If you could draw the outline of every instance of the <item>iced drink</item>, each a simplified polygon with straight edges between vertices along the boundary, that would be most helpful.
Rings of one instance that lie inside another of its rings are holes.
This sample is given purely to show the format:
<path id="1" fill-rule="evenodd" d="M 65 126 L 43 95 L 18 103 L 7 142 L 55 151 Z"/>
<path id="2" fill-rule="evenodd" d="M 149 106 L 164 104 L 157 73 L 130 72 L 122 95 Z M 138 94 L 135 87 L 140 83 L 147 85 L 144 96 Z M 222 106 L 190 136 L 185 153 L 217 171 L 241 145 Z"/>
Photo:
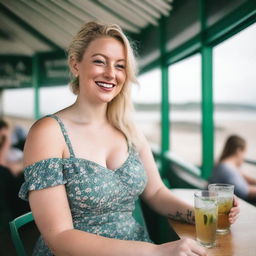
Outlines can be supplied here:
<path id="1" fill-rule="evenodd" d="M 199 191 L 195 193 L 195 211 L 196 233 L 196 238 L 199 243 L 204 246 L 210 248 L 210 247 L 214 247 L 216 243 L 216 236 L 217 220 L 218 214 L 217 201 L 217 197 L 216 193 L 207 191 Z"/>
<path id="2" fill-rule="evenodd" d="M 232 208 L 233 203 L 234 185 L 226 184 L 210 184 L 208 187 L 209 191 L 214 191 L 217 193 L 218 197 L 218 216 L 217 233 L 224 234 L 228 233 L 229 231 L 230 224 L 228 218 L 229 213 L 231 208 Z"/>

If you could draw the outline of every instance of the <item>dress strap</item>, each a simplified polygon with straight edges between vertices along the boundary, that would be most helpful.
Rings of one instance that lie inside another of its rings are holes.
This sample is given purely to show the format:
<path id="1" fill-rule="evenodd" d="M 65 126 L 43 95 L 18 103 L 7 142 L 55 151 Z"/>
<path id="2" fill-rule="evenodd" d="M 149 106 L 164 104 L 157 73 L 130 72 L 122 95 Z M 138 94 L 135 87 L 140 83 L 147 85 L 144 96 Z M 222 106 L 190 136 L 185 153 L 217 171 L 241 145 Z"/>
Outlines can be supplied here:
<path id="1" fill-rule="evenodd" d="M 57 115 L 53 114 L 49 115 L 47 115 L 47 117 L 51 117 L 55 119 L 58 123 L 59 124 L 63 135 L 66 143 L 69 150 L 70 156 L 70 158 L 75 158 L 75 156 L 72 145 L 70 140 L 66 129 L 62 121 Z"/>

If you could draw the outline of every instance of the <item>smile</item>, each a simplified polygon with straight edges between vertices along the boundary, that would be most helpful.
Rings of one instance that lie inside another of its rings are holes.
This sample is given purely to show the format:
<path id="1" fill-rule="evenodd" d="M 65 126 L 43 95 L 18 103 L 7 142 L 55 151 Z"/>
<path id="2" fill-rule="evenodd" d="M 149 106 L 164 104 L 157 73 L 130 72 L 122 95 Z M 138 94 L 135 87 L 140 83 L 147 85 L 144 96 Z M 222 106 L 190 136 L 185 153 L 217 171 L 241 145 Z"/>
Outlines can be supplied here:
<path id="1" fill-rule="evenodd" d="M 116 85 L 112 83 L 98 82 L 94 82 L 99 86 L 105 88 L 112 88 Z"/>

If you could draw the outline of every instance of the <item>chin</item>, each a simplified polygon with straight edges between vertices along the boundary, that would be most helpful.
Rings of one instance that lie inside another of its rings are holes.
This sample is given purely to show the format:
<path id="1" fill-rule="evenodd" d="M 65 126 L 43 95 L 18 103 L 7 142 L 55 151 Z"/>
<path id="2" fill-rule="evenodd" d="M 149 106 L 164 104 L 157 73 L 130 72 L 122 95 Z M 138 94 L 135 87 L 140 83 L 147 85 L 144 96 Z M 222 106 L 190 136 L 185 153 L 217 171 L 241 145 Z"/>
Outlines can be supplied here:
<path id="1" fill-rule="evenodd" d="M 98 100 L 103 103 L 107 103 L 111 102 L 114 98 L 115 97 L 102 97 Z"/>

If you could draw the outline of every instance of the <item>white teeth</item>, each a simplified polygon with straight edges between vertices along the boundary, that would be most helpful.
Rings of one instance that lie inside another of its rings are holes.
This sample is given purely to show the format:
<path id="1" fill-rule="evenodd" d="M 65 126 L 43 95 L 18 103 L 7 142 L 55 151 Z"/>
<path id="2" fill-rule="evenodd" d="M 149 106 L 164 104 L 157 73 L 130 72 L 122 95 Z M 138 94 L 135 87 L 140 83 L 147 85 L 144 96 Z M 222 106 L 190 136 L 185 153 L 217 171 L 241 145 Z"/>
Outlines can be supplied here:
<path id="1" fill-rule="evenodd" d="M 111 88 L 115 85 L 112 84 L 109 84 L 100 82 L 96 82 L 96 84 L 102 87 L 107 88 Z"/>

